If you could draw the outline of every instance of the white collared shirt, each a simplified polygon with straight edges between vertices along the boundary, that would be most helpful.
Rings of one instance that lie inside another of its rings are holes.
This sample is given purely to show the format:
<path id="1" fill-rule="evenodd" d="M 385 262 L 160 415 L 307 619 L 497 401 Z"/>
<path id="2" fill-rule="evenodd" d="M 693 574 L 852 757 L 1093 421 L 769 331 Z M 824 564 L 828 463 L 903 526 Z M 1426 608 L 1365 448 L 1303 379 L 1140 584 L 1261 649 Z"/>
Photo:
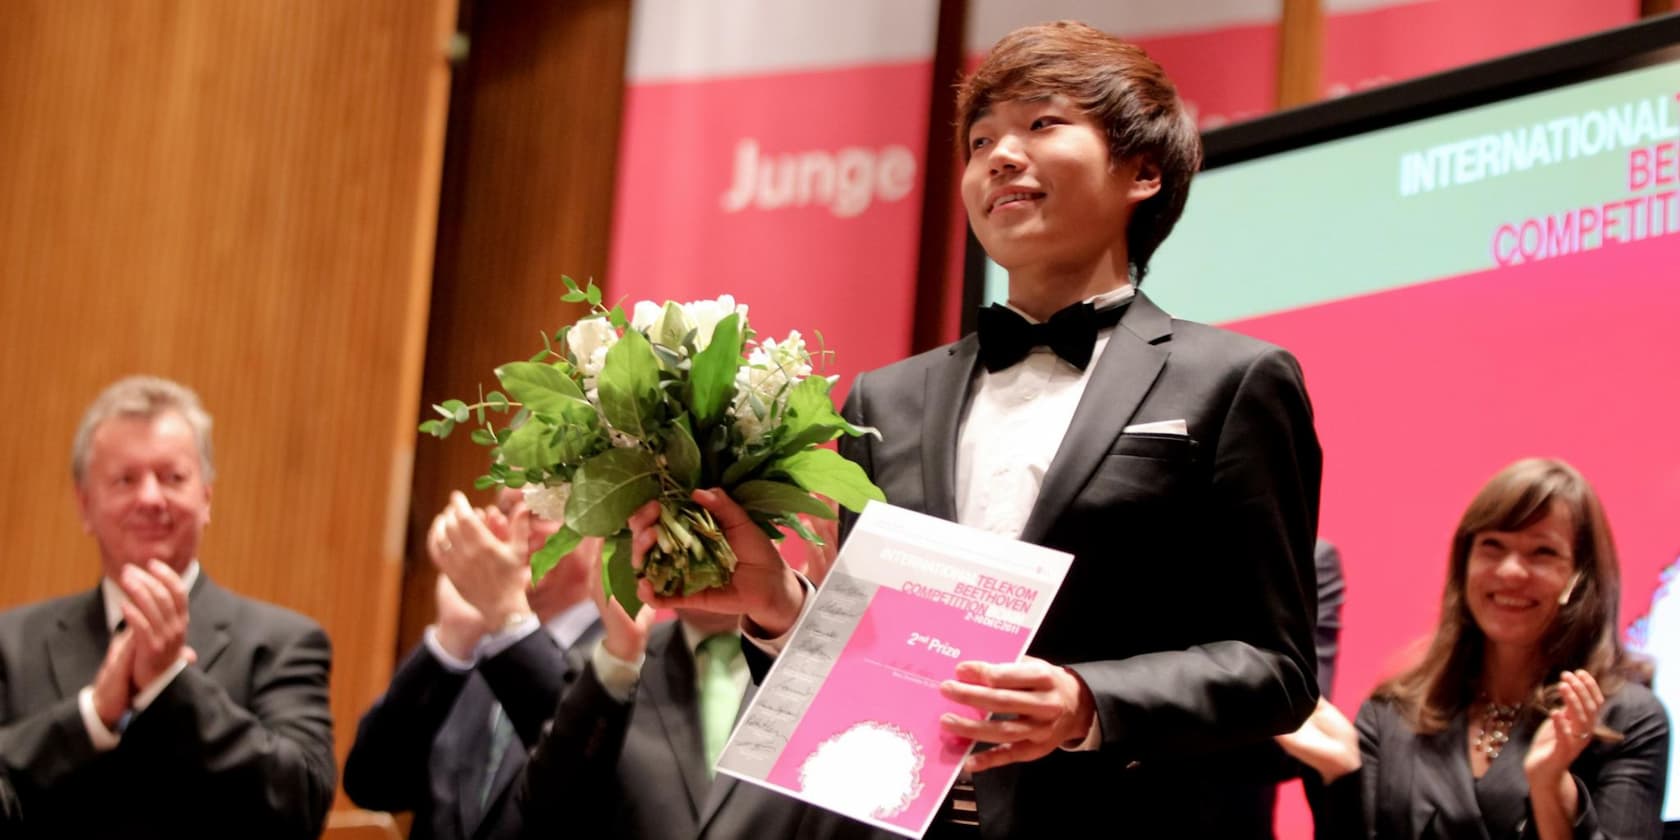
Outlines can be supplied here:
<path id="1" fill-rule="evenodd" d="M 1060 446 L 1085 389 L 1113 333 L 1112 327 L 1099 331 L 1090 361 L 1082 372 L 1046 347 L 1036 347 L 1020 362 L 995 374 L 981 367 L 960 427 L 957 452 L 955 492 L 958 523 L 1012 538 L 1019 538 L 1041 489 L 1044 477 Z M 1117 306 L 1133 298 L 1136 289 L 1130 283 L 1086 300 L 1098 308 Z M 1037 320 L 1010 306 L 1031 322 Z"/>
<path id="2" fill-rule="evenodd" d="M 633 662 L 621 659 L 606 650 L 602 639 L 596 646 L 591 655 L 598 679 L 609 695 L 620 702 L 628 702 L 634 693 L 646 657 L 645 652 Z M 697 685 L 704 668 L 699 660 L 702 653 L 698 648 L 707 637 L 687 623 L 679 620 L 679 629 L 683 636 L 684 642 L 696 664 L 695 673 Z M 743 695 L 752 678 L 744 656 L 735 656 L 730 663 L 730 675 L 738 691 Z"/>
<path id="3" fill-rule="evenodd" d="M 479 639 L 469 659 L 461 659 L 447 651 L 437 639 L 437 625 L 430 625 L 423 631 L 422 642 L 427 649 L 446 669 L 459 673 L 473 670 L 480 662 L 493 657 L 513 646 L 539 629 L 544 629 L 563 651 L 569 650 L 599 617 L 599 612 L 592 601 L 585 599 L 550 618 L 547 622 L 540 623 L 534 613 L 525 613 L 508 626 L 487 634 Z"/>
<path id="4" fill-rule="evenodd" d="M 91 685 L 78 691 L 78 709 L 93 746 L 98 751 L 106 751 L 114 748 L 120 743 L 121 733 L 111 731 L 98 716 L 93 699 L 93 689 Z M 174 665 L 162 673 L 132 698 L 129 713 L 137 714 L 145 710 L 188 664 L 184 651 Z M 101 577 L 100 586 L 106 627 L 114 637 L 118 623 L 124 619 L 122 607 L 129 599 L 119 584 L 107 577 Z M 181 576 L 185 589 L 190 593 L 200 574 L 199 562 L 195 559 L 190 562 Z"/>

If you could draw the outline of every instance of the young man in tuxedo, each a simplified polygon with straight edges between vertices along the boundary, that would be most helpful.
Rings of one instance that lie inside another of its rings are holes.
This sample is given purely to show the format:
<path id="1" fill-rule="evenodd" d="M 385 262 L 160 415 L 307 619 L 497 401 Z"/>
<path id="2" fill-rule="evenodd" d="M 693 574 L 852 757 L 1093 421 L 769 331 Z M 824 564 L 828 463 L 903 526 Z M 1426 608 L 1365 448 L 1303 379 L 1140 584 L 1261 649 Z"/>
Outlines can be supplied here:
<path id="1" fill-rule="evenodd" d="M 522 824 L 514 800 L 515 782 L 567 682 L 575 677 L 566 652 L 588 646 L 601 634 L 597 610 L 586 591 L 590 565 L 600 562 L 595 540 L 565 557 L 535 586 L 530 586 L 529 558 L 561 525 L 530 513 L 517 491 L 504 490 L 495 508 L 473 509 L 459 492 L 434 519 L 427 540 L 427 552 L 438 569 L 436 622 L 426 629 L 422 642 L 399 667 L 386 692 L 362 718 L 345 766 L 344 789 L 356 804 L 370 809 L 414 812 L 413 840 L 489 840 L 522 836 Z"/>
<path id="2" fill-rule="evenodd" d="M 962 194 L 972 228 L 990 256 L 1009 271 L 1009 304 L 982 311 L 979 334 L 858 377 L 843 409 L 851 423 L 879 428 L 881 438 L 843 439 L 841 451 L 864 468 L 893 504 L 1072 553 L 1076 559 L 1026 658 L 1018 663 L 961 662 L 941 690 L 978 713 L 943 719 L 947 731 L 989 745 L 968 760 L 973 786 L 954 797 L 929 836 L 1017 837 L 1099 825 L 1127 837 L 1269 837 L 1270 737 L 1294 730 L 1314 708 L 1314 559 L 1322 458 L 1299 365 L 1287 351 L 1235 333 L 1170 317 L 1140 290 L 1150 259 L 1182 212 L 1202 151 L 1193 121 L 1160 67 L 1137 48 L 1084 25 L 1064 22 L 1022 29 L 1005 37 L 959 91 Z M 739 611 L 772 651 L 809 601 L 808 591 L 726 496 L 703 490 L 695 495 L 726 527 L 740 562 L 731 586 L 663 604 Z M 648 510 L 631 523 L 644 530 Z"/>
<path id="3" fill-rule="evenodd" d="M 247 837 L 312 838 L 318 835 L 334 794 L 336 776 L 328 696 L 330 645 L 321 627 L 305 616 L 222 589 L 200 569 L 197 546 L 210 517 L 212 467 L 209 417 L 191 390 L 168 380 L 136 376 L 108 386 L 86 411 L 73 445 L 72 467 L 81 522 L 98 545 L 104 577 L 89 591 L 0 612 L 0 767 L 16 787 L 27 837 L 209 837 L 235 833 Z"/>

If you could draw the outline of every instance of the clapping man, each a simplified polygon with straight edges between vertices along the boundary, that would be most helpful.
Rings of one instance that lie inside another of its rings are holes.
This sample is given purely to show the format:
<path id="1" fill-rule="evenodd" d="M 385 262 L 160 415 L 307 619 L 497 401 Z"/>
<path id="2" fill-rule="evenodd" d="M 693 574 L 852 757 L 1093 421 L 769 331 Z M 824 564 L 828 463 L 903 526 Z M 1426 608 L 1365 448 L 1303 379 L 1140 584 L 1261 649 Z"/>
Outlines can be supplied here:
<path id="1" fill-rule="evenodd" d="M 104 575 L 93 590 L 0 612 L 0 768 L 15 786 L 29 837 L 246 837 L 311 838 L 318 835 L 334 794 L 335 776 L 328 694 L 330 643 L 317 623 L 296 613 L 230 592 L 212 582 L 200 567 L 197 548 L 211 514 L 211 418 L 190 389 L 166 380 L 136 376 L 111 385 L 90 405 L 77 432 L 71 457 L 77 504 L 84 527 L 98 545 Z"/>
<path id="2" fill-rule="evenodd" d="M 529 585 L 529 558 L 560 525 L 529 513 L 516 491 L 503 491 L 496 507 L 476 510 L 457 492 L 428 532 L 427 550 L 437 568 L 437 621 L 426 629 L 422 644 L 401 665 L 385 695 L 364 715 L 345 767 L 345 790 L 358 805 L 381 810 L 414 812 L 413 840 L 489 839 L 521 836 L 518 810 L 510 805 L 512 785 L 572 673 L 567 664 L 566 651 L 588 645 L 599 633 L 598 611 L 586 592 L 590 565 L 600 562 L 595 540 L 567 556 L 534 587 Z"/>

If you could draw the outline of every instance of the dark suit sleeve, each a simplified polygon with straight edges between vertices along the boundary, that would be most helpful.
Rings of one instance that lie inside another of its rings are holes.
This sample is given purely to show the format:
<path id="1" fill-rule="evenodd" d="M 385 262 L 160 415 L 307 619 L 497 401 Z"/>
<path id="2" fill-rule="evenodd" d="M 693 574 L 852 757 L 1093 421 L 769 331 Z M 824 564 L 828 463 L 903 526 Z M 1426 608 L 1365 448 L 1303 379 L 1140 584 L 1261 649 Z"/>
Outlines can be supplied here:
<path id="1" fill-rule="evenodd" d="M 1580 840 L 1616 840 L 1659 837 L 1663 831 L 1661 810 L 1668 764 L 1669 728 L 1667 717 L 1660 703 L 1643 688 L 1627 687 L 1612 702 L 1615 707 L 1606 711 L 1605 724 L 1623 735 L 1622 742 L 1602 746 L 1608 753 L 1602 762 L 1595 762 L 1589 771 L 1576 775 L 1578 806 L 1574 836 Z M 1535 836 L 1532 826 L 1525 836 Z M 1575 768 L 1584 764 L 1578 759 Z"/>
<path id="2" fill-rule="evenodd" d="M 0 836 L 8 836 L 22 826 L 22 817 L 20 804 L 4 770 L 0 770 Z"/>
<path id="3" fill-rule="evenodd" d="M 235 702 L 220 685 L 196 667 L 185 668 L 129 726 L 123 737 L 123 747 L 161 757 L 158 773 L 179 773 L 191 782 L 182 785 L 194 798 L 215 803 L 218 809 L 247 816 L 248 835 L 301 838 L 318 836 L 334 794 L 336 776 L 328 695 L 331 650 L 324 631 L 312 624 L 303 632 L 259 646 L 250 669 L 251 694 L 246 708 Z"/>
<path id="4" fill-rule="evenodd" d="M 346 794 L 359 807 L 394 812 L 417 810 L 430 799 L 429 761 L 434 739 L 446 721 L 469 676 L 444 667 L 422 643 L 398 668 L 385 694 L 363 715 L 345 764 L 343 781 Z"/>
<path id="5" fill-rule="evenodd" d="M 873 460 L 873 436 L 867 435 L 856 437 L 843 435 L 838 441 L 837 447 L 840 455 L 858 464 L 871 479 L 876 475 Z M 868 413 L 865 407 L 865 374 L 859 374 L 854 381 L 840 412 L 845 420 L 855 426 L 869 425 L 866 419 Z M 842 507 L 839 512 L 840 520 L 839 539 L 842 544 L 860 515 Z"/>
<path id="6" fill-rule="evenodd" d="M 609 695 L 597 677 L 592 664 L 581 664 L 578 675 L 561 698 L 552 720 L 532 752 L 517 786 L 519 807 L 527 836 L 605 837 L 611 835 L 610 813 L 621 795 L 682 795 L 678 792 L 625 792 L 616 790 L 616 770 L 625 740 L 634 703 L 620 703 Z"/>
<path id="7" fill-rule="evenodd" d="M 575 676 L 568 666 L 566 654 L 546 631 L 539 629 L 495 656 L 478 664 L 479 673 L 487 682 L 527 749 L 538 745 L 544 725 L 553 714 L 569 677 Z M 589 649 L 594 634 L 587 634 L 574 645 L 581 653 Z"/>
<path id="8" fill-rule="evenodd" d="M 0 708 L 0 720 L 11 721 L 0 728 L 0 770 L 9 775 L 19 793 L 26 799 L 32 791 L 49 790 L 65 782 L 67 778 L 98 755 L 91 741 L 81 717 L 76 694 L 72 694 L 52 705 L 24 718 L 12 720 L 10 709 Z M 0 705 L 8 694 L 6 687 L 0 683 Z"/>
<path id="9" fill-rule="evenodd" d="M 1345 598 L 1345 587 L 1339 550 L 1331 543 L 1319 539 L 1314 552 L 1317 596 L 1317 617 L 1315 635 L 1315 647 L 1317 662 L 1317 681 L 1322 698 L 1330 698 L 1338 651 L 1342 608 Z"/>
<path id="10" fill-rule="evenodd" d="M 1069 664 L 1093 692 L 1104 748 L 1143 758 L 1182 756 L 1262 743 L 1274 735 L 1294 730 L 1311 714 L 1317 699 L 1313 645 L 1314 569 L 1312 555 L 1317 527 L 1321 455 L 1299 369 L 1291 355 L 1275 348 L 1258 356 L 1242 371 L 1215 444 L 1203 520 L 1212 533 L 1204 544 L 1212 557 L 1223 558 L 1216 578 L 1186 601 L 1184 616 L 1208 642 L 1184 649 L 1154 652 L 1123 659 Z"/>

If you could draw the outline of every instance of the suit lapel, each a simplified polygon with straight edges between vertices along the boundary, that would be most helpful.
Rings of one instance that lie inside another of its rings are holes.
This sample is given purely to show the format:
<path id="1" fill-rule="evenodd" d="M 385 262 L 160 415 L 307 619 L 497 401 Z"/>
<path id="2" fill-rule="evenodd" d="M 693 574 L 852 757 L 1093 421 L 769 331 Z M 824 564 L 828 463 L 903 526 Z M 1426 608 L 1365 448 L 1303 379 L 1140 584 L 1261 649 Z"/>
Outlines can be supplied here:
<path id="1" fill-rule="evenodd" d="M 230 642 L 228 629 L 234 620 L 235 605 L 229 593 L 208 579 L 201 569 L 189 596 L 189 619 L 186 642 L 198 656 L 196 667 L 207 674 Z"/>
<path id="2" fill-rule="evenodd" d="M 1111 333 L 1106 348 L 1091 375 L 1067 431 L 1047 471 L 1038 496 L 1020 537 L 1024 542 L 1041 542 L 1052 525 L 1101 463 L 1101 453 L 1107 452 L 1134 414 L 1161 371 L 1170 353 L 1164 344 L 1171 336 L 1171 319 L 1140 292 L 1133 298 L 1119 325 Z"/>
<path id="3" fill-rule="evenodd" d="M 710 781 L 704 763 L 704 751 L 698 721 L 695 668 L 678 622 L 672 622 L 663 644 L 649 649 L 643 677 L 644 688 L 649 694 L 648 700 L 656 710 L 689 799 L 690 812 L 697 814 L 705 800 Z"/>
<path id="4" fill-rule="evenodd" d="M 97 585 L 90 593 L 67 602 L 65 610 L 59 615 L 56 628 L 45 642 L 50 671 L 60 697 L 71 696 L 90 683 L 102 664 L 110 636 L 105 620 L 102 593 Z"/>
<path id="5" fill-rule="evenodd" d="M 1471 774 L 1467 758 L 1467 738 L 1465 717 L 1460 713 L 1444 731 L 1417 737 L 1417 765 L 1412 776 L 1412 836 L 1433 836 L 1487 840 L 1488 834 L 1482 820 L 1475 792 L 1475 781 Z"/>
<path id="6" fill-rule="evenodd" d="M 973 381 L 979 345 L 977 337 L 971 334 L 950 347 L 945 363 L 931 366 L 926 375 L 921 453 L 922 451 L 925 513 L 956 522 L 955 469 L 959 430 L 969 389 Z"/>

